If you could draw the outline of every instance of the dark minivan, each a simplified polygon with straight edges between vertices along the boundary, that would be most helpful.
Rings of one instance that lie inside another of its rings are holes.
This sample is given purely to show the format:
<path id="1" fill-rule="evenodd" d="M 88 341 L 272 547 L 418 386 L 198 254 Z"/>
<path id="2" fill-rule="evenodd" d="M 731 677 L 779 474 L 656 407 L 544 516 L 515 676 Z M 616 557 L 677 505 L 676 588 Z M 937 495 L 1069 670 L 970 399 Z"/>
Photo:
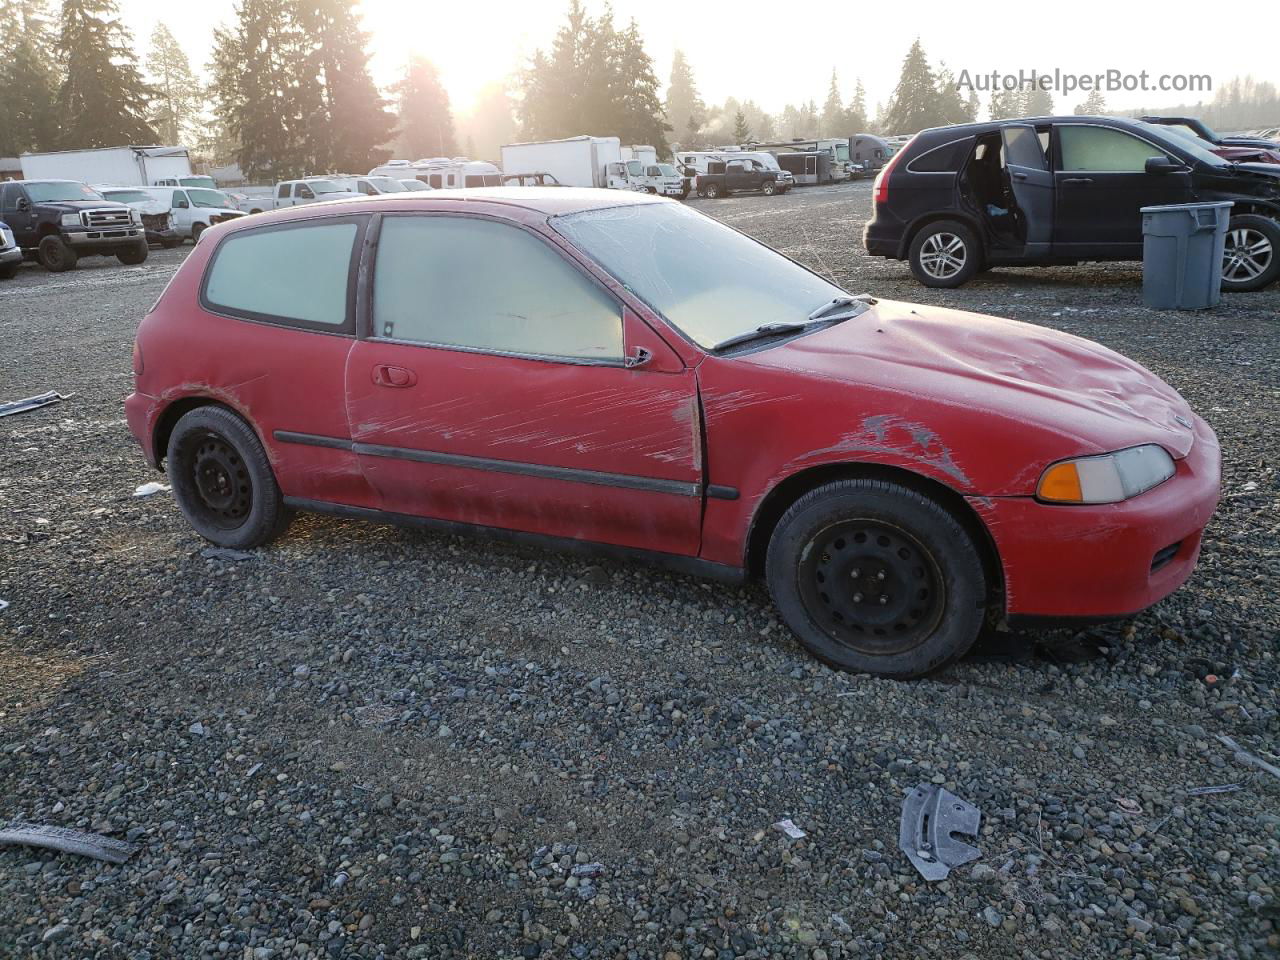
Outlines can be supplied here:
<path id="1" fill-rule="evenodd" d="M 1107 117 L 1070 116 L 985 122 L 924 130 L 898 152 L 876 178 L 873 217 L 865 229 L 864 242 L 869 254 L 908 261 L 917 280 L 929 287 L 957 287 L 988 266 L 1039 265 L 1143 259 L 1142 206 L 1222 200 L 1234 201 L 1223 263 L 1223 290 L 1258 291 L 1280 276 L 1280 165 L 1228 162 L 1189 140 L 1142 121 Z"/>

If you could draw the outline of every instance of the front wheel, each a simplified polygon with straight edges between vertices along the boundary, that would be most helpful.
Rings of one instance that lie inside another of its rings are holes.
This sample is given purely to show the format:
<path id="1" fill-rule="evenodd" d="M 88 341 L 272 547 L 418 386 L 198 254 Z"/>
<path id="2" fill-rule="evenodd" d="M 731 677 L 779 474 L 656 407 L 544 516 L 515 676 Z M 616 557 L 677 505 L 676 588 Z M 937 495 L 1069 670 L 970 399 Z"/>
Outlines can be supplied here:
<path id="1" fill-rule="evenodd" d="M 775 181 L 768 180 L 764 182 L 761 187 L 762 192 L 767 196 L 773 196 L 777 190 Z"/>
<path id="2" fill-rule="evenodd" d="M 982 256 L 978 241 L 969 227 L 957 221 L 941 221 L 925 225 L 914 238 L 909 251 L 910 268 L 917 280 L 926 286 L 937 288 L 952 288 L 961 286 L 977 272 Z"/>
<path id="3" fill-rule="evenodd" d="M 263 546 L 282 533 L 291 518 L 261 443 L 248 423 L 227 408 L 213 405 L 196 408 L 183 415 L 173 429 L 167 448 L 167 467 L 176 502 L 195 530 L 203 537 L 220 546 L 241 549 Z"/>
<path id="4" fill-rule="evenodd" d="M 1230 219 L 1224 250 L 1222 290 L 1229 292 L 1248 292 L 1262 289 L 1280 277 L 1280 223 L 1268 217 L 1254 214 L 1243 214 Z"/>
<path id="5" fill-rule="evenodd" d="M 14 279 L 17 275 L 21 264 L 20 261 L 0 266 L 0 279 L 7 280 Z"/>
<path id="6" fill-rule="evenodd" d="M 182 241 L 181 237 L 168 237 L 161 240 L 161 247 L 166 250 L 173 249 L 181 245 Z"/>
<path id="7" fill-rule="evenodd" d="M 78 261 L 78 255 L 74 248 L 67 243 L 59 235 L 50 234 L 41 239 L 37 251 L 37 256 L 40 263 L 50 272 L 62 272 L 76 268 Z"/>
<path id="8" fill-rule="evenodd" d="M 144 238 L 132 246 L 121 249 L 116 254 L 118 261 L 124 265 L 138 265 L 145 262 L 149 254 L 149 245 Z"/>
<path id="9" fill-rule="evenodd" d="M 825 484 L 800 498 L 782 517 L 769 542 L 766 563 L 768 586 L 783 619 L 810 653 L 835 668 L 899 679 L 918 678 L 960 658 L 974 643 L 984 622 L 987 590 L 982 561 L 972 538 L 944 506 L 909 488 L 892 482 L 858 479 Z"/>

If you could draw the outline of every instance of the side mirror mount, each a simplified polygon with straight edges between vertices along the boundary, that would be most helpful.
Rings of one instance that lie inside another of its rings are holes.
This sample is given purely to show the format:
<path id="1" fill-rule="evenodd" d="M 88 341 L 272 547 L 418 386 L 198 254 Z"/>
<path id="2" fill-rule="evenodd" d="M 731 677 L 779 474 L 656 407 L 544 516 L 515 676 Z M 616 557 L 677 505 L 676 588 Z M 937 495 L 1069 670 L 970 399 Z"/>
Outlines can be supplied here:
<path id="1" fill-rule="evenodd" d="M 179 209 L 189 209 L 189 202 L 185 201 L 179 201 L 175 206 Z"/>
<path id="2" fill-rule="evenodd" d="M 1183 164 L 1162 156 L 1154 156 L 1147 159 L 1145 166 L 1145 172 L 1149 174 L 1166 174 L 1186 171 L 1187 167 Z"/>
<path id="3" fill-rule="evenodd" d="M 19 211 L 27 211 L 30 207 L 30 201 L 25 197 L 18 197 L 16 206 Z"/>
<path id="4" fill-rule="evenodd" d="M 637 346 L 632 352 L 624 357 L 624 368 L 631 369 L 642 367 L 648 364 L 652 358 L 652 352 L 643 347 Z"/>

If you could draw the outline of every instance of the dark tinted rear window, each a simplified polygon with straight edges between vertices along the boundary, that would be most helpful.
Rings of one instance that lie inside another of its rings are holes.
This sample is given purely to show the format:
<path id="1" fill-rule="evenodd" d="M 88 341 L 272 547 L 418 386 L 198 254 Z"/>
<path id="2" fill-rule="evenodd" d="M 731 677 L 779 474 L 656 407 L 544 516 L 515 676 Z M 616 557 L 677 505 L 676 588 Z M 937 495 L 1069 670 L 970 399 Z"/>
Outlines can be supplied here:
<path id="1" fill-rule="evenodd" d="M 957 172 L 964 163 L 973 144 L 973 138 L 964 138 L 929 149 L 909 162 L 908 169 L 913 172 Z"/>

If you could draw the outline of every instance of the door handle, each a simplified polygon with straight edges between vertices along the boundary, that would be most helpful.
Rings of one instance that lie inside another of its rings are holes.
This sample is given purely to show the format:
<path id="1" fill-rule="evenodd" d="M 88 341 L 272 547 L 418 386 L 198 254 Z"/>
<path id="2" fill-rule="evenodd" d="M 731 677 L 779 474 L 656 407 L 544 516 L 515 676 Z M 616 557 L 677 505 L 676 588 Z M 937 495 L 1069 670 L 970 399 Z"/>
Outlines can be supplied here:
<path id="1" fill-rule="evenodd" d="M 387 364 L 379 364 L 374 366 L 372 373 L 372 379 L 375 385 L 397 388 L 405 388 L 414 386 L 417 382 L 417 376 L 415 372 L 406 368 Z"/>
<path id="2" fill-rule="evenodd" d="M 1024 181 L 1028 179 L 1027 174 L 1022 172 L 1012 172 L 1012 178 L 1020 181 Z"/>
<path id="3" fill-rule="evenodd" d="M 1067 178 L 1062 181 L 1065 184 L 1086 184 L 1094 182 L 1092 178 Z"/>

